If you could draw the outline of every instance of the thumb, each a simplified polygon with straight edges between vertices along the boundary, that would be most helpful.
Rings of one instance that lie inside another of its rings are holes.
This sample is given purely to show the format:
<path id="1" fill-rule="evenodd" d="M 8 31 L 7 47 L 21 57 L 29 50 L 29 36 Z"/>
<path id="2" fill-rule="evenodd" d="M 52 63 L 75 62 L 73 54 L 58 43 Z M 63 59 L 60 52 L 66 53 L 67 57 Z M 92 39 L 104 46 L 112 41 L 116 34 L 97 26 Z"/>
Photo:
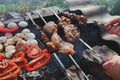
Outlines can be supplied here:
<path id="1" fill-rule="evenodd" d="M 110 64 L 110 60 L 107 61 L 102 65 L 103 69 L 107 70 L 110 66 L 111 62 Z"/>

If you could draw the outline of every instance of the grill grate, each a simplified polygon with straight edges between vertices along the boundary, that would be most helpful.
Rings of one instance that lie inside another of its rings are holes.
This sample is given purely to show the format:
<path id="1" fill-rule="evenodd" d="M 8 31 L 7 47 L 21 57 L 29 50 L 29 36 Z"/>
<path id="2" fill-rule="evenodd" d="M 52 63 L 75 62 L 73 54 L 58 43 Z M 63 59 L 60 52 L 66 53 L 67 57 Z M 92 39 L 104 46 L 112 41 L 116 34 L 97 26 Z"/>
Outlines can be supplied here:
<path id="1" fill-rule="evenodd" d="M 81 38 L 91 46 L 92 46 L 92 47 L 97 45 L 98 46 L 106 45 L 107 46 L 111 49 L 115 51 L 120 54 L 120 51 L 119 44 L 115 43 L 117 42 L 111 41 L 107 41 L 102 39 L 100 35 L 99 27 L 100 26 L 95 23 L 89 23 L 85 25 L 78 25 L 78 27 L 80 30 L 81 34 Z M 26 76 L 27 78 L 27 80 L 67 80 L 67 79 L 65 75 L 59 66 L 58 63 L 57 64 L 54 57 L 51 53 L 52 58 L 48 64 L 42 68 L 37 70 L 41 75 L 36 79 L 32 78 L 34 77 Z M 75 47 L 76 54 L 72 56 L 74 57 L 74 58 L 80 66 L 84 66 L 79 63 L 82 63 L 81 59 L 83 54 L 83 50 L 84 52 L 87 48 L 86 46 L 79 41 L 77 41 L 73 43 Z M 60 54 L 58 54 L 59 57 L 65 66 L 67 68 L 68 68 L 73 65 L 73 63 L 70 58 L 66 55 Z M 57 19 L 56 17 L 52 15 L 53 16 L 48 16 L 44 17 L 47 22 L 50 21 L 55 21 L 56 23 Z M 32 31 L 31 32 L 35 33 L 36 36 L 37 34 L 37 33 L 32 24 L 28 19 L 29 25 L 27 28 L 28 28 Z M 42 28 L 44 25 L 43 21 L 39 18 L 37 18 L 36 17 L 35 21 L 38 25 L 39 24 Z M 39 46 L 43 49 L 45 48 L 43 44 L 40 40 L 38 36 L 36 38 L 38 41 L 39 42 Z M 82 14 L 81 11 L 77 10 L 75 11 L 70 11 L 71 13 Z M 23 80 L 20 75 L 19 77 L 17 80 Z M 59 32 L 62 38 L 63 38 L 63 34 L 61 32 L 63 31 Z M 26 72 L 23 68 L 23 74 L 20 74 L 22 75 L 26 73 Z M 84 70 L 88 75 L 87 70 L 89 69 L 84 69 Z M 2 33 L 0 33 L 0 36 L 5 35 Z M 23 29 L 20 28 L 18 32 L 19 32 Z M 43 71 L 45 75 L 42 75 L 42 71 Z M 59 16 L 63 15 L 61 14 L 63 13 L 59 14 Z M 97 79 L 96 79 L 94 80 L 99 80 Z M 94 77 L 96 77 L 95 75 Z"/>

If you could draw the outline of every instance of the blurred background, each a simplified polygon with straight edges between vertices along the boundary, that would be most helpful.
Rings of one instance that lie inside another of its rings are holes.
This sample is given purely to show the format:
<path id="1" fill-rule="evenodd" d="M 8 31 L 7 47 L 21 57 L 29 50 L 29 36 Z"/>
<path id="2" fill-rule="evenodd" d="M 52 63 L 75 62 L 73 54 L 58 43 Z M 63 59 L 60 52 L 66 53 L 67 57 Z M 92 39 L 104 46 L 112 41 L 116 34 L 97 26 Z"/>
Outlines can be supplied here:
<path id="1" fill-rule="evenodd" d="M 29 11 L 33 9 L 40 8 L 38 9 L 45 7 L 52 6 L 56 6 L 60 8 L 67 9 L 68 7 L 67 2 L 64 0 L 0 0 L 0 14 L 4 13 L 5 12 L 18 11 L 16 12 L 20 11 L 25 12 L 25 11 Z M 105 5 L 107 8 L 108 12 L 112 15 L 120 15 L 120 8 L 119 3 L 120 5 L 120 0 L 91 0 L 97 4 L 101 5 Z"/>

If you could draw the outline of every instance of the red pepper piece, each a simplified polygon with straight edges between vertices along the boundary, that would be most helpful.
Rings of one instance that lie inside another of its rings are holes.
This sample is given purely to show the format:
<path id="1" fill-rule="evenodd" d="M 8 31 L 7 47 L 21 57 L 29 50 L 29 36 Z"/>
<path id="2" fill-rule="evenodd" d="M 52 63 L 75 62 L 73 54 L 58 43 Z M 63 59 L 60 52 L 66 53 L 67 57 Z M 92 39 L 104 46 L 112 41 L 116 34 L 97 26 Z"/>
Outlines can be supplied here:
<path id="1" fill-rule="evenodd" d="M 8 66 L 8 64 L 4 64 L 5 62 L 3 62 L 3 59 L 5 61 L 5 58 L 3 54 L 0 54 L 0 69 L 5 68 Z M 2 71 L 0 70 L 0 72 Z M 4 65 L 3 64 L 4 64 Z"/>
<path id="2" fill-rule="evenodd" d="M 38 57 L 42 54 L 42 50 L 40 49 L 38 45 L 31 45 L 27 52 L 28 57 L 33 58 L 37 58 Z"/>
<path id="3" fill-rule="evenodd" d="M 0 26 L 0 32 L 9 33 L 16 32 L 18 30 L 18 26 L 16 26 L 13 28 L 9 29 L 2 26 Z"/>
<path id="4" fill-rule="evenodd" d="M 38 70 L 37 69 L 42 67 L 46 65 L 49 61 L 51 57 L 50 56 L 50 55 L 46 49 L 44 49 L 42 55 L 37 58 L 34 59 L 27 64 L 26 63 L 25 69 L 28 71 Z"/>
<path id="5" fill-rule="evenodd" d="M 0 55 L 0 63 L 4 57 L 5 58 L 3 54 L 1 52 Z"/>
<path id="6" fill-rule="evenodd" d="M 21 68 L 16 65 L 16 64 L 12 62 L 8 62 L 8 67 L 7 68 L 3 68 L 2 72 L 0 72 L 0 80 L 11 80 L 17 77 L 18 77 L 19 74 L 21 70 Z M 1 70 L 1 69 L 0 68 L 0 70 Z"/>
<path id="7" fill-rule="evenodd" d="M 20 68 L 24 67 L 27 63 L 27 59 L 24 58 L 24 55 L 26 55 L 22 52 L 18 52 L 20 53 L 16 53 L 10 60 L 12 62 L 16 63 Z"/>

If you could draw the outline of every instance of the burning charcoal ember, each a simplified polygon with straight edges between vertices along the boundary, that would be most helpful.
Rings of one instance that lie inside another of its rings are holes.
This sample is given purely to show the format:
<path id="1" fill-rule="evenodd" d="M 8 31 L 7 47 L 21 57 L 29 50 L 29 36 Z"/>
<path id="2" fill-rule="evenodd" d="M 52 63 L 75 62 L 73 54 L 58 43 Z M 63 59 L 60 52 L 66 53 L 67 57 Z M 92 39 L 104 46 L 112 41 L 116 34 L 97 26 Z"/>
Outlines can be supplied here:
<path id="1" fill-rule="evenodd" d="M 81 65 L 85 66 L 84 67 L 84 69 L 86 69 L 88 73 L 92 74 L 96 79 L 97 77 L 97 80 L 109 80 L 111 79 L 107 76 L 106 75 L 102 67 L 102 63 L 103 64 L 105 60 L 110 58 L 114 55 L 119 55 L 117 53 L 110 49 L 106 46 L 101 46 L 103 47 L 97 46 L 96 46 L 92 48 L 96 51 L 88 50 L 84 51 L 83 53 L 83 57 L 81 59 L 82 63 L 81 61 Z"/>
<path id="2" fill-rule="evenodd" d="M 20 77 L 16 78 L 19 80 L 19 79 L 22 80 L 37 80 L 41 79 L 50 73 L 45 70 L 47 69 L 42 69 L 40 70 L 34 71 L 25 73 L 18 76 Z M 47 80 L 51 80 L 50 77 L 49 79 L 45 79 Z"/>
<path id="3" fill-rule="evenodd" d="M 72 79 L 73 80 L 86 80 L 83 74 L 77 69 L 75 65 L 73 65 L 66 70 L 70 75 Z"/>

